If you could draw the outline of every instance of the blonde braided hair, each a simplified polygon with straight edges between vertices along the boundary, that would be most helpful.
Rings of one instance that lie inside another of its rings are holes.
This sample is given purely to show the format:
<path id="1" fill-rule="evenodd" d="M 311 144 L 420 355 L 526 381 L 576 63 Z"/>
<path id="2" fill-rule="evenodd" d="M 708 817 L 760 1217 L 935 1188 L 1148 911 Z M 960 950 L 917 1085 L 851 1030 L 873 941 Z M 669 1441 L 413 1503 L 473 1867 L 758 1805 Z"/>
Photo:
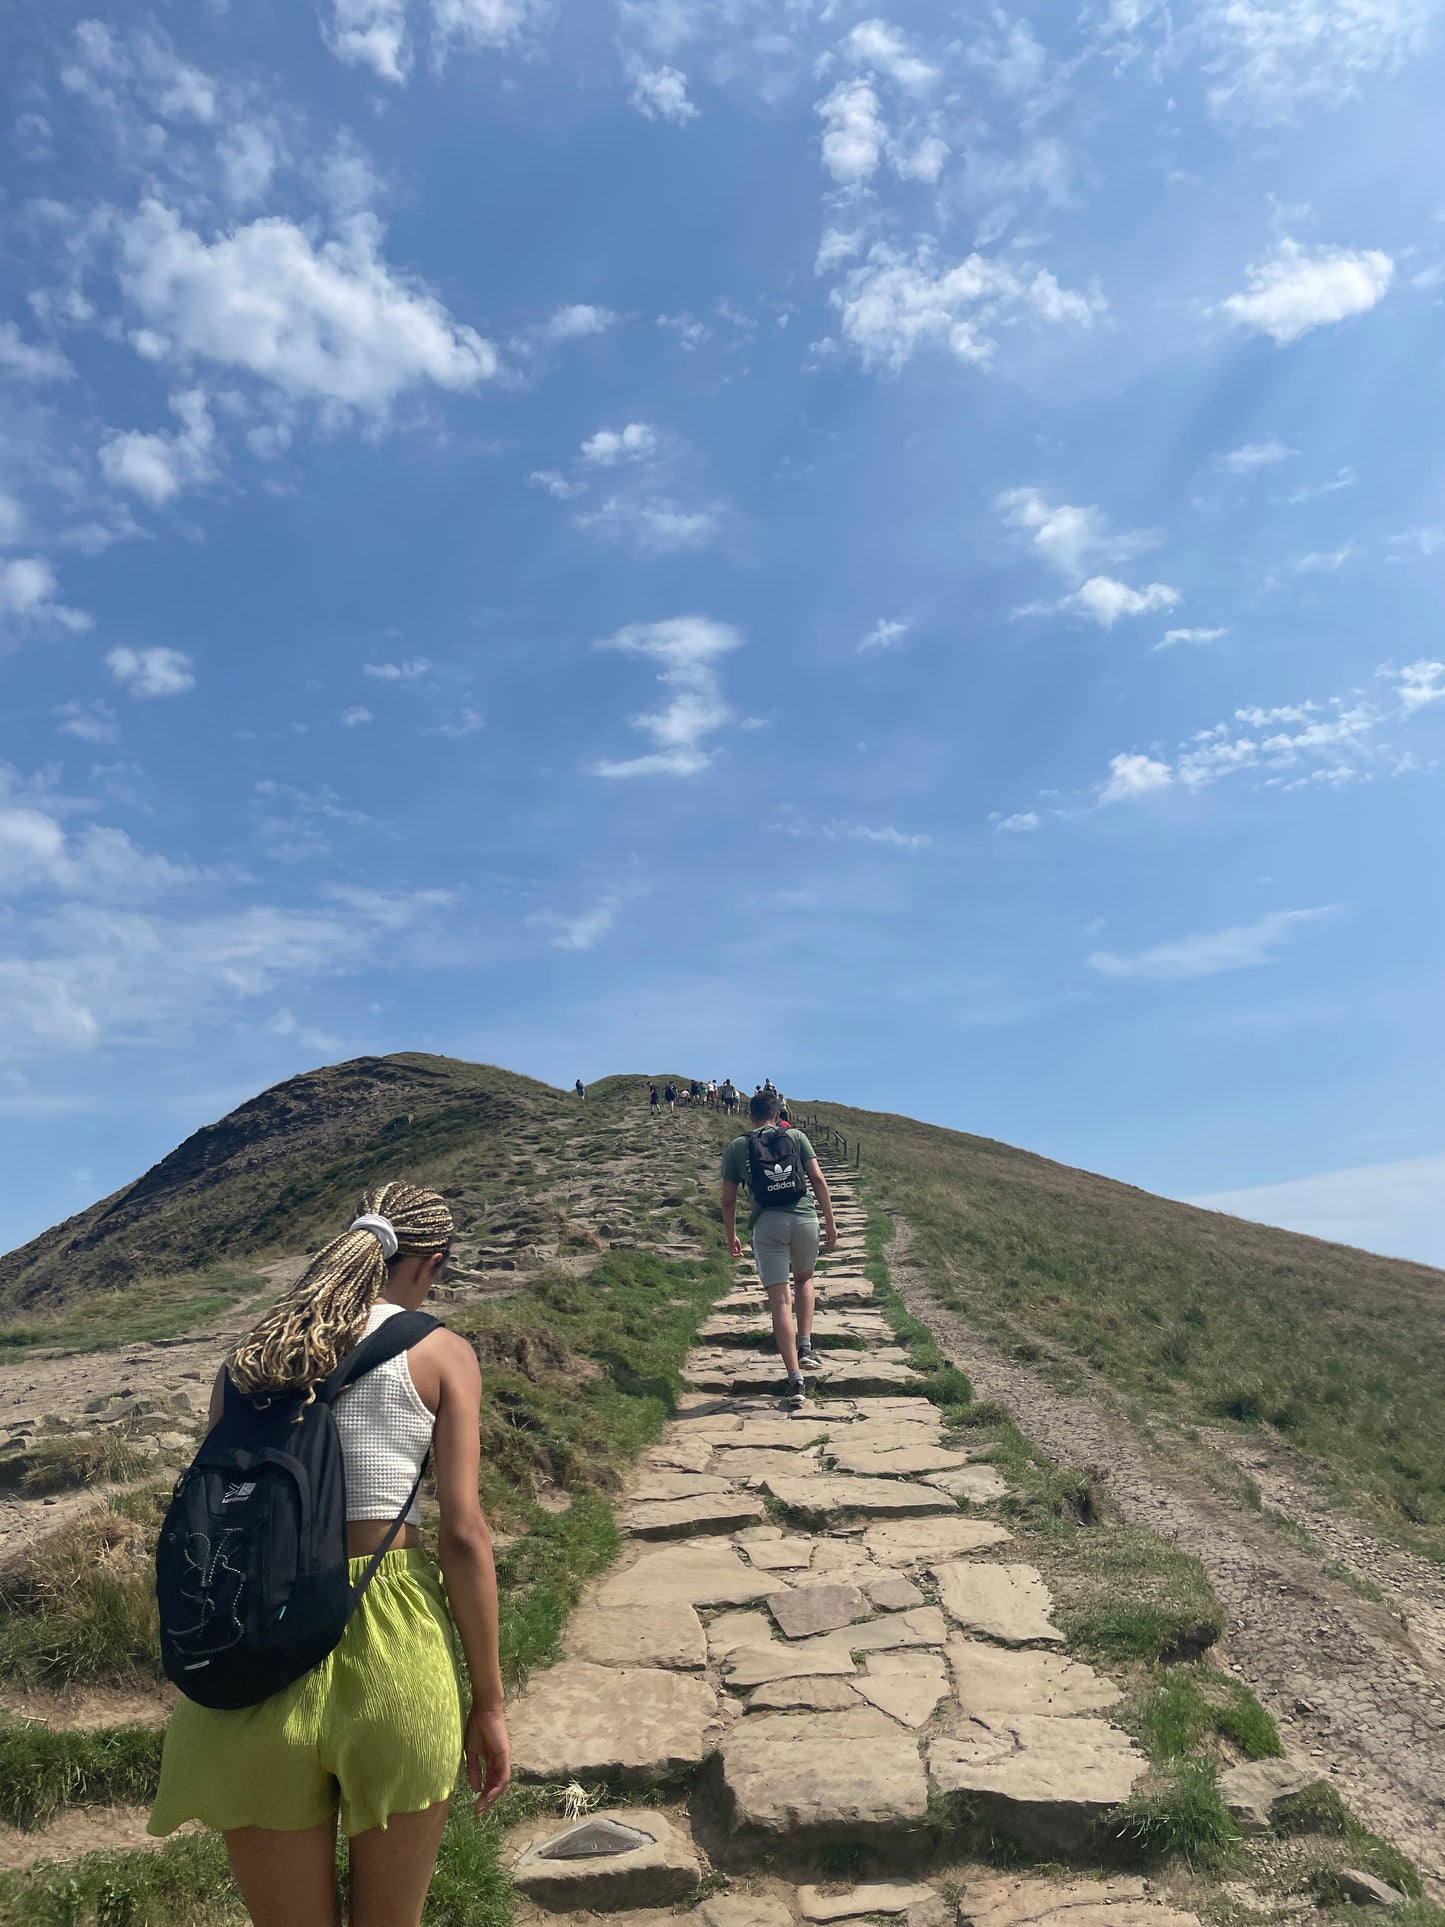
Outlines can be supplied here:
<path id="1" fill-rule="evenodd" d="M 391 1222 L 397 1238 L 397 1258 L 386 1260 L 378 1236 L 366 1229 L 349 1229 L 319 1251 L 301 1278 L 234 1349 L 226 1361 L 231 1380 L 243 1393 L 308 1393 L 362 1337 L 371 1308 L 385 1287 L 389 1266 L 406 1254 L 428 1254 L 447 1249 L 454 1230 L 452 1214 L 440 1195 L 403 1181 L 394 1181 L 363 1192 L 355 1215 L 380 1214 Z"/>

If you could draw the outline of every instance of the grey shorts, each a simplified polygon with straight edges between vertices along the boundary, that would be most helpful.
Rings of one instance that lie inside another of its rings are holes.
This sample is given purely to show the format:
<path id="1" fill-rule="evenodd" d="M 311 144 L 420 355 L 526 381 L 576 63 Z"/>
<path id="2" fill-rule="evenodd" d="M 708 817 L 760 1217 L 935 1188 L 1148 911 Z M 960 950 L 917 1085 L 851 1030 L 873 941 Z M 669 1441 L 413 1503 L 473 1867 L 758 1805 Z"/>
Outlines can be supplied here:
<path id="1" fill-rule="evenodd" d="M 761 1214 L 752 1230 L 752 1247 L 760 1281 L 764 1288 L 787 1285 L 790 1275 L 808 1277 L 816 1271 L 819 1253 L 820 1229 L 818 1217 L 811 1212 L 771 1210 Z"/>

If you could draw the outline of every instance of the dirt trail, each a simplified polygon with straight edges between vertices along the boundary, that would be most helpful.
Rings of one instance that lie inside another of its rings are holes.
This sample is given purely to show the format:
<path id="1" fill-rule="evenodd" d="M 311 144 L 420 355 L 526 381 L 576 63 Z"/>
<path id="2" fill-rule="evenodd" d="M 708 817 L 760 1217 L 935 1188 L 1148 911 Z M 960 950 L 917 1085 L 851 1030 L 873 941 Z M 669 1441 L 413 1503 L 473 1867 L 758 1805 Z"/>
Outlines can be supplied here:
<path id="1" fill-rule="evenodd" d="M 908 1308 L 930 1326 L 949 1359 L 969 1376 L 979 1397 L 1003 1399 L 1032 1439 L 1058 1458 L 1093 1474 L 1126 1522 L 1146 1525 L 1202 1561 L 1228 1616 L 1226 1661 L 1245 1679 L 1274 1714 L 1289 1753 L 1316 1761 L 1364 1820 L 1415 1858 L 1432 1898 L 1445 1902 L 1445 1573 L 1373 1539 L 1361 1522 L 1326 1510 L 1304 1476 L 1264 1441 L 1230 1440 L 1271 1505 L 1297 1519 L 1327 1551 L 1373 1582 L 1406 1621 L 1405 1629 L 1386 1607 L 1361 1598 L 1257 1516 L 1230 1505 L 1192 1475 L 1162 1458 L 1112 1409 L 1102 1386 L 1097 1396 L 1064 1393 L 1002 1351 L 934 1297 L 910 1254 L 910 1227 L 897 1215 L 889 1271 Z"/>

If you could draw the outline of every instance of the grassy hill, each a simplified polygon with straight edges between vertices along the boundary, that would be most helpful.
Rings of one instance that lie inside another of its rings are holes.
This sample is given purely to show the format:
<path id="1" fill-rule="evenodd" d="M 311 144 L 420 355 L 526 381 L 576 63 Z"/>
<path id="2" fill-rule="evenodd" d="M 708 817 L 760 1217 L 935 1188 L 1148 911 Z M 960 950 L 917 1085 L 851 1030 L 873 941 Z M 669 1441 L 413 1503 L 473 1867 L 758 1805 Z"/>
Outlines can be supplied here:
<path id="1" fill-rule="evenodd" d="M 934 1288 L 1020 1356 L 1048 1361 L 1058 1374 L 1089 1365 L 1141 1406 L 1190 1425 L 1264 1427 L 1315 1455 L 1343 1500 L 1362 1505 L 1401 1536 L 1445 1557 L 1445 1273 L 1199 1210 L 987 1140 L 898 1117 L 821 1103 L 807 1107 L 864 1146 L 864 1168 L 886 1199 L 907 1213 Z M 494 1067 L 411 1053 L 355 1060 L 288 1080 L 195 1134 L 133 1184 L 0 1259 L 0 1351 L 94 1330 L 98 1316 L 113 1335 L 194 1321 L 198 1306 L 228 1303 L 269 1255 L 312 1247 L 337 1221 L 337 1207 L 369 1180 L 403 1172 L 452 1192 L 463 1263 L 519 1194 L 615 1151 L 624 1130 L 615 1098 L 642 1080 L 619 1077 L 590 1087 L 586 1151 L 570 1138 L 580 1115 L 574 1095 Z M 550 1248 L 566 1250 L 567 1223 L 554 1212 Z M 729 1127 L 709 1117 L 720 1141 Z"/>
<path id="2" fill-rule="evenodd" d="M 1286 1439 L 1318 1459 L 1339 1500 L 1362 1506 L 1398 1537 L 1445 1558 L 1445 1272 L 1190 1207 L 996 1142 L 894 1116 L 822 1102 L 804 1107 L 862 1146 L 863 1168 L 916 1229 L 916 1248 L 936 1292 L 1021 1358 L 1049 1363 L 1066 1381 L 1076 1360 L 1095 1369 L 1140 1407 L 1197 1426 L 1260 1427 Z"/>

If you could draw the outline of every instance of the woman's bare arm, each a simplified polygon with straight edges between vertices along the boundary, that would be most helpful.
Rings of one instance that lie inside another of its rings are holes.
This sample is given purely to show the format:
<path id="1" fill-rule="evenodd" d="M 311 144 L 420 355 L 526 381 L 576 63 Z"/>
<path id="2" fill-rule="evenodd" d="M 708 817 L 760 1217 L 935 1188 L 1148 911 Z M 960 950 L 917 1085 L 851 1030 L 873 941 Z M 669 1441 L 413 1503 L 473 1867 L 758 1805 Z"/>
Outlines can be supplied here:
<path id="1" fill-rule="evenodd" d="M 440 1517 L 438 1547 L 442 1575 L 471 1683 L 472 1705 L 466 1728 L 467 1769 L 479 1813 L 494 1804 L 510 1778 L 510 1749 L 505 1724 L 499 1649 L 499 1608 L 491 1537 L 479 1500 L 480 1441 L 479 1424 L 481 1377 L 477 1359 L 465 1341 L 454 1333 L 438 1332 L 422 1343 L 436 1363 L 438 1398 L 433 1446 Z"/>

